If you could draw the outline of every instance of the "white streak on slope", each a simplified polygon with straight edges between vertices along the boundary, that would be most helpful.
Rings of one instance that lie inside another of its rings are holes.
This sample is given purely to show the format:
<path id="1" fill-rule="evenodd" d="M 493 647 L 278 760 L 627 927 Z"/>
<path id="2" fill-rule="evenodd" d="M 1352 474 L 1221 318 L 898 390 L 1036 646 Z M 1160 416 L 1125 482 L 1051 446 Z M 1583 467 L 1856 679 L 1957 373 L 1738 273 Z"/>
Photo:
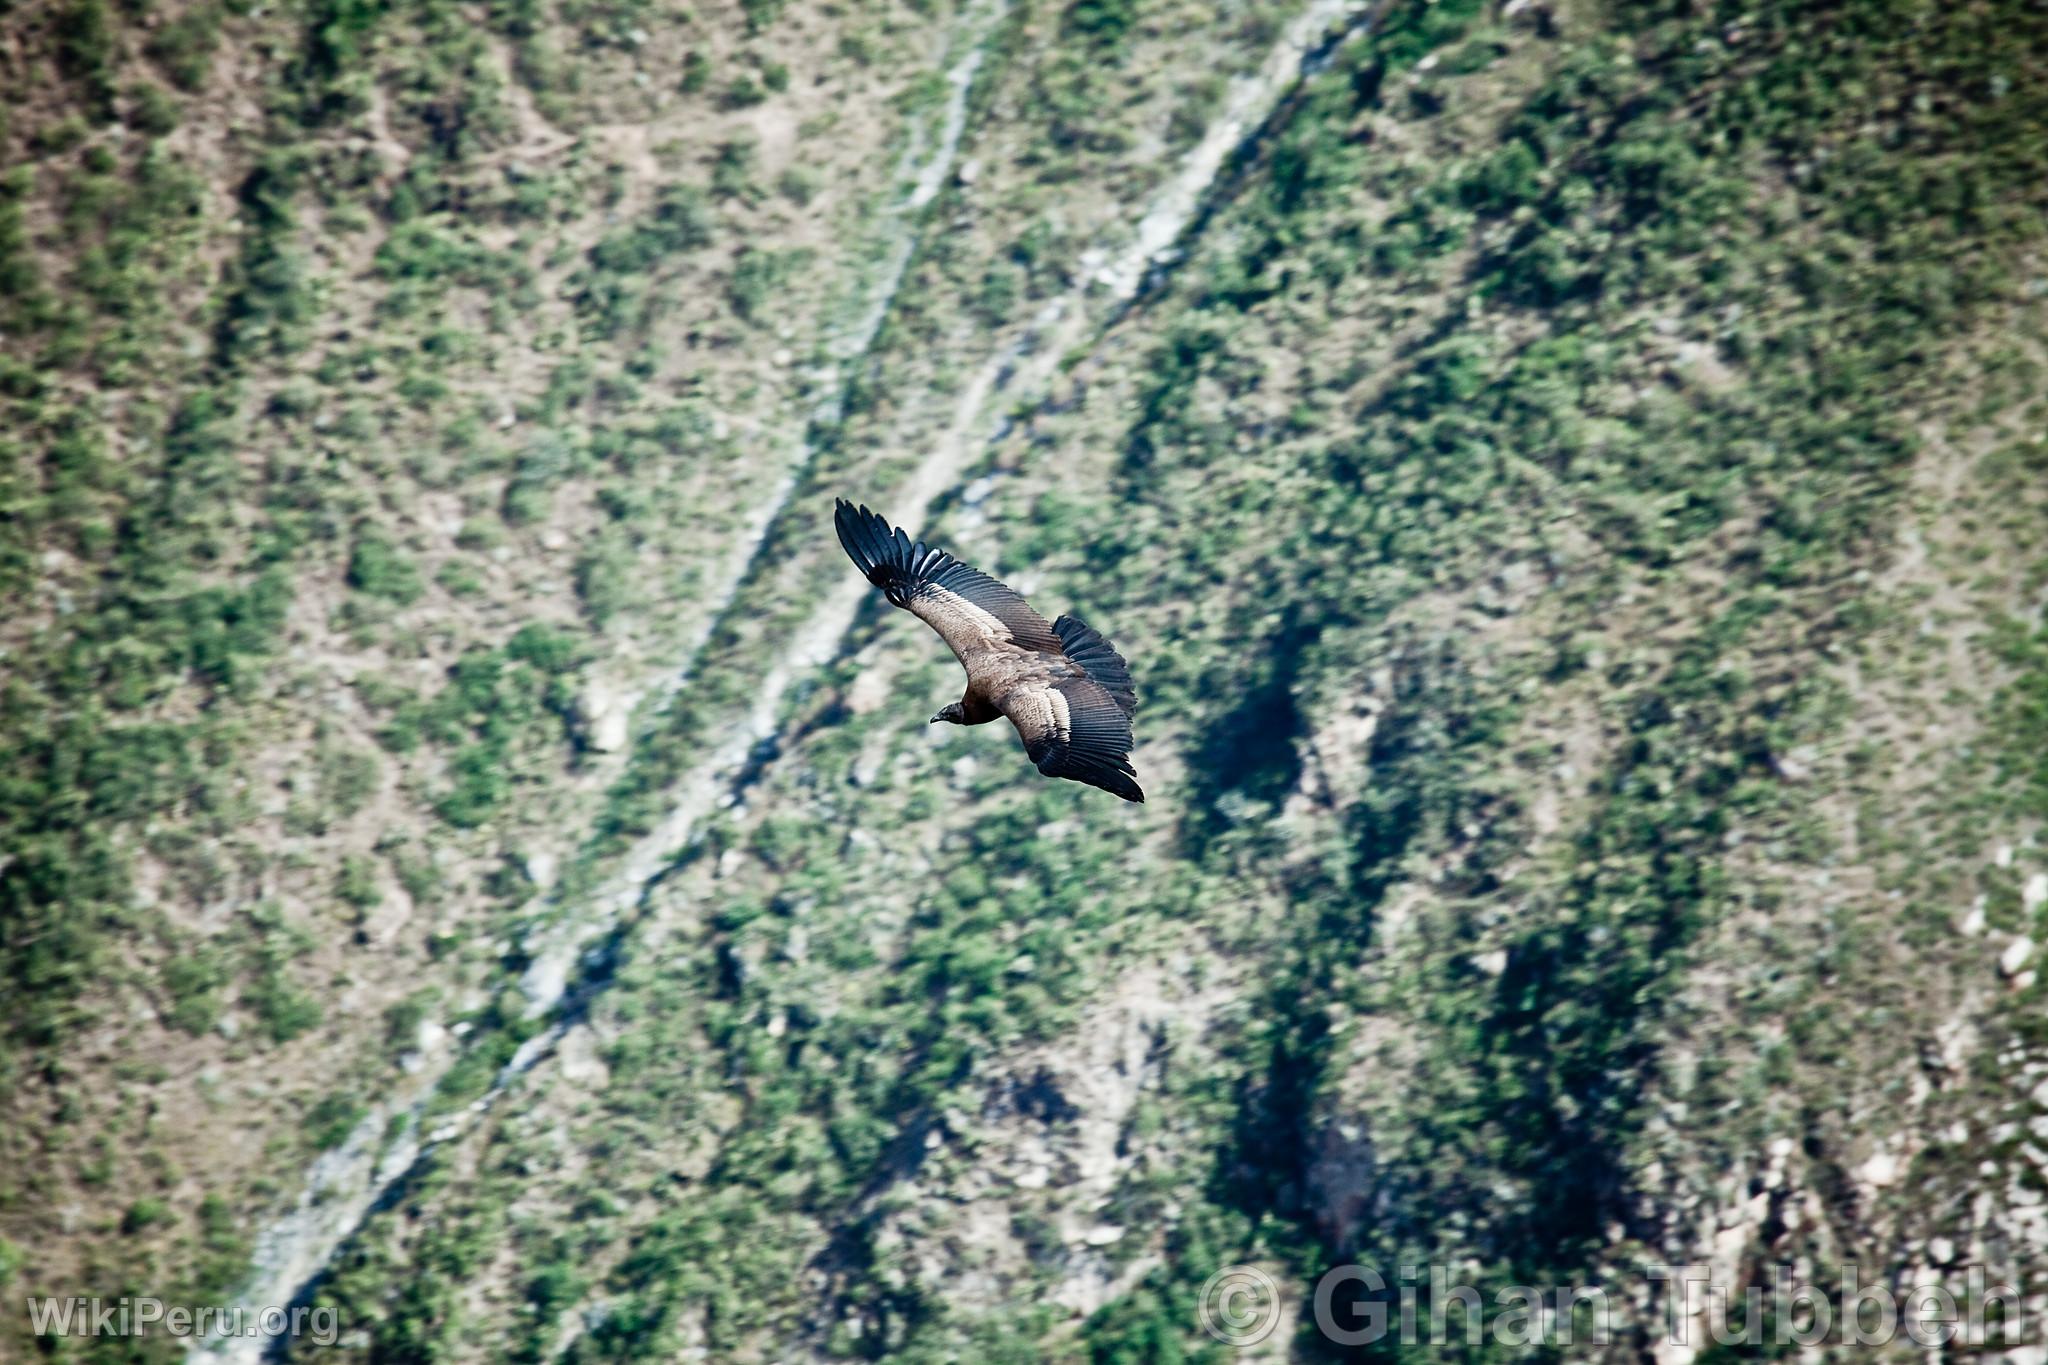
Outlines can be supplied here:
<path id="1" fill-rule="evenodd" d="M 1145 209 L 1128 244 L 1105 264 L 1088 254 L 1070 291 L 1041 310 L 1024 340 L 989 357 L 961 392 L 950 423 L 890 510 L 897 524 L 919 525 L 929 506 L 1003 427 L 983 412 L 999 387 L 1020 395 L 1043 393 L 1063 356 L 1090 325 L 1090 293 L 1100 289 L 1114 307 L 1133 298 L 1152 266 L 1166 259 L 1229 156 L 1295 84 L 1315 43 L 1359 10 L 1358 0 L 1314 0 L 1287 28 L 1257 74 L 1234 83 L 1223 113 Z M 315 1162 L 297 1207 L 261 1234 L 243 1305 L 287 1304 L 320 1272 L 381 1196 L 435 1146 L 457 1137 L 557 1043 L 565 1027 L 558 1021 L 522 1046 L 488 1093 L 420 1140 L 416 1122 L 454 1055 L 436 1053 L 402 1091 L 378 1103 L 344 1143 Z M 671 864 L 697 825 L 731 790 L 731 779 L 759 743 L 775 734 L 782 702 L 794 677 L 831 661 L 855 618 L 868 584 L 852 576 L 821 603 L 765 677 L 745 722 L 681 783 L 669 816 L 634 847 L 606 891 L 590 900 L 587 913 L 530 941 L 533 964 L 521 980 L 531 1018 L 560 1005 L 583 947 L 615 926 Z M 919 177 L 906 208 L 918 208 L 937 195 L 965 127 L 965 100 L 981 58 L 978 36 L 973 49 L 949 75 L 953 88 L 939 152 Z M 796 486 L 811 453 L 808 447 L 749 523 L 736 572 L 693 649 L 692 658 L 737 593 L 759 545 Z M 840 354 L 855 359 L 871 344 L 916 243 L 908 231 L 893 243 L 877 296 Z M 195 1345 L 193 1356 L 256 1365 L 269 1345 L 261 1336 Z M 402 1118 L 401 1136 L 377 1159 L 392 1117 Z M 662 691 L 672 693 L 688 675 L 687 664 Z M 837 412 L 836 395 L 823 411 Z"/>
<path id="2" fill-rule="evenodd" d="M 422 1051 L 420 1068 L 375 1104 L 343 1143 L 313 1161 L 296 1205 L 260 1233 L 240 1301 L 252 1315 L 264 1306 L 289 1304 L 320 1272 L 381 1197 L 433 1147 L 458 1135 L 495 1103 L 509 1079 L 527 1070 L 559 1038 L 559 1025 L 528 1041 L 487 1094 L 422 1138 L 417 1121 L 458 1054 L 448 1045 Z M 949 173 L 965 128 L 967 98 L 1001 7 L 983 2 L 974 8 L 964 28 L 967 50 L 946 74 L 950 88 L 940 135 L 933 146 L 921 127 L 914 130 L 897 178 L 914 177 L 909 195 L 888 217 L 898 222 L 853 328 L 828 346 L 841 365 L 817 414 L 829 424 L 842 413 L 845 367 L 859 360 L 873 343 L 914 252 L 919 229 L 913 212 L 932 201 Z M 683 685 L 722 613 L 736 595 L 762 542 L 816 451 L 806 442 L 767 498 L 750 513 L 716 602 L 687 648 L 684 664 L 632 702 L 636 709 L 663 702 Z M 637 899 L 638 888 L 665 867 L 666 848 L 645 840 L 626 864 L 632 895 L 606 897 L 593 907 L 608 925 Z M 589 935 L 537 966 L 521 983 L 541 1013 L 563 997 L 576 949 Z M 270 1337 L 200 1340 L 189 1354 L 194 1360 L 254 1365 L 270 1348 Z M 386 1134 L 395 1118 L 402 1127 L 385 1150 Z"/>

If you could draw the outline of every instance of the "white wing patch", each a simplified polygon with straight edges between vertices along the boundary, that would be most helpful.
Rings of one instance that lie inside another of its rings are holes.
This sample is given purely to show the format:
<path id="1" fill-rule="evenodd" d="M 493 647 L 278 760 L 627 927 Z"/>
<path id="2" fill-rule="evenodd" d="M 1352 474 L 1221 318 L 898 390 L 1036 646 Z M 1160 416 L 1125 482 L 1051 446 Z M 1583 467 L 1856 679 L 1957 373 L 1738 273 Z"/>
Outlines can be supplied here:
<path id="1" fill-rule="evenodd" d="M 972 621 L 978 629 L 993 640 L 1005 640 L 1010 638 L 1010 630 L 994 615 L 957 594 L 948 592 L 946 596 L 948 608 L 955 613 Z"/>
<path id="2" fill-rule="evenodd" d="M 1071 715 L 1065 698 L 1055 689 L 1039 685 L 1025 685 L 1005 693 L 999 705 L 1026 741 L 1027 751 L 1045 745 L 1067 743 L 1071 734 Z"/>
<path id="3" fill-rule="evenodd" d="M 940 590 L 910 599 L 908 608 L 942 637 L 964 665 L 968 654 L 973 645 L 991 645 L 1012 640 L 1012 634 L 998 617 L 956 593 Z M 978 639 L 971 642 L 960 638 L 963 626 L 975 633 Z"/>

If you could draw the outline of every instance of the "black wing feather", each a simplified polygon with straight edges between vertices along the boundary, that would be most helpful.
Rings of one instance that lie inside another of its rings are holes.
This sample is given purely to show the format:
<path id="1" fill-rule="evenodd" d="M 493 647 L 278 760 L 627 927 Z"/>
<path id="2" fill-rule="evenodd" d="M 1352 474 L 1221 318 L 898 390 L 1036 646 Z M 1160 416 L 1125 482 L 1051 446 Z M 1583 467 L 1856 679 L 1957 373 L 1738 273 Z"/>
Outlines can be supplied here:
<path id="1" fill-rule="evenodd" d="M 1134 715 L 1135 692 L 1126 661 L 1102 635 L 1074 616 L 1062 615 L 1053 622 L 1053 629 L 1060 639 L 1064 653 L 1087 672 L 1111 697 L 1127 719 Z"/>
<path id="2" fill-rule="evenodd" d="M 882 590 L 893 605 L 907 608 L 914 597 L 937 589 L 949 592 L 997 619 L 1021 647 L 1047 652 L 1059 652 L 1063 644 L 1053 629 L 1020 594 L 946 552 L 913 540 L 870 509 L 839 499 L 835 513 L 835 526 L 843 547 L 869 581 Z"/>
<path id="3" fill-rule="evenodd" d="M 1075 677 L 1052 684 L 1066 700 L 1070 731 L 1065 741 L 1050 732 L 1026 750 L 1042 774 L 1094 785 L 1130 801 L 1142 803 L 1144 798 L 1128 756 L 1134 744 L 1130 718 L 1116 696 L 1094 679 Z"/>

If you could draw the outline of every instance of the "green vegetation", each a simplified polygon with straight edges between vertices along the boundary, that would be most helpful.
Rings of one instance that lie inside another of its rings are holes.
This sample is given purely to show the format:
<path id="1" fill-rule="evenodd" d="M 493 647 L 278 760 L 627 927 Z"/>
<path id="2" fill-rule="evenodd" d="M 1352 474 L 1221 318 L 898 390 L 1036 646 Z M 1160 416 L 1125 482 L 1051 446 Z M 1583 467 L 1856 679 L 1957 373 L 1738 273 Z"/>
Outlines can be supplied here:
<path id="1" fill-rule="evenodd" d="M 9 10 L 0 212 L 0 573 L 0 1281 L 12 1290 L 227 1296 L 244 1283 L 255 1236 L 356 1133 L 420 1136 L 430 1154 L 342 1246 L 318 1287 L 360 1358 L 1220 1360 L 1192 1308 L 1211 1271 L 1252 1261 L 1299 1288 L 1344 1262 L 1459 1264 L 1476 1283 L 1599 1283 L 1739 1223 L 1744 1268 L 1863 1255 L 1904 1276 L 1982 1193 L 2040 1179 L 2026 1143 L 2046 986 L 1998 957 L 2048 925 L 2035 891 L 2048 798 L 2041 307 L 2048 29 L 2025 7 L 1393 4 L 1278 103 L 1128 310 L 1090 281 L 1296 10 L 1115 0 L 977 9 L 334 0 L 284 7 L 66 3 Z M 1108 632 L 1139 675 L 1143 809 L 1033 777 L 1006 731 L 919 726 L 958 673 L 924 631 L 871 599 L 822 662 L 795 655 L 851 580 L 818 512 L 840 493 L 894 507 L 923 463 L 958 456 L 917 530 Z M 954 63 L 982 35 L 964 133 L 926 202 L 905 197 L 941 141 Z M 564 942 L 572 977 L 554 1015 L 532 1015 L 521 982 Z M 76 1348 L 169 1359 L 158 1339 Z"/>

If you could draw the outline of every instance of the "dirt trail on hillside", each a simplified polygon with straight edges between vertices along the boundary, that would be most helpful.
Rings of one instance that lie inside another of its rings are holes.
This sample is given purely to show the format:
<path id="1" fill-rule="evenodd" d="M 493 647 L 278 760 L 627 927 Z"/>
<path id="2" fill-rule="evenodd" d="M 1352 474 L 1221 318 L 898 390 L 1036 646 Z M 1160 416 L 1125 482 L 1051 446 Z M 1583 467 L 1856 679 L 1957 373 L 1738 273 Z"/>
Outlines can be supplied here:
<path id="1" fill-rule="evenodd" d="M 1287 27 L 1255 75 L 1235 81 L 1220 115 L 1133 220 L 1129 243 L 1082 253 L 1066 292 L 1040 309 L 1021 338 L 988 356 L 958 395 L 945 428 L 887 512 L 899 524 L 920 526 L 930 505 L 1008 428 L 1004 410 L 1046 394 L 1063 358 L 1123 313 L 1156 270 L 1170 268 L 1228 164 L 1335 43 L 1362 31 L 1367 10 L 1356 0 L 1313 0 Z M 461 1050 L 454 1038 L 436 1037 L 405 1086 L 377 1102 L 346 1141 L 314 1162 L 295 1208 L 260 1235 L 243 1304 L 289 1304 L 303 1298 L 355 1230 L 393 1195 L 434 1148 L 469 1131 L 512 1082 L 553 1051 L 567 1027 L 559 1020 L 523 1045 L 487 1094 L 423 1135 L 417 1120 Z M 630 850 L 604 890 L 526 944 L 531 965 L 521 980 L 531 1018 L 551 1012 L 571 997 L 578 964 L 589 947 L 617 929 L 665 874 L 699 823 L 727 797 L 758 746 L 776 733 L 779 710 L 793 680 L 836 656 L 868 585 L 849 574 L 793 636 L 756 688 L 754 705 L 725 741 L 680 780 L 669 816 Z M 938 196 L 966 127 L 966 101 L 1000 10 L 972 11 L 963 32 L 964 54 L 948 71 L 949 95 L 937 135 L 924 134 L 927 148 L 871 286 L 867 307 L 833 349 L 843 367 L 859 359 L 871 345 L 918 244 L 916 214 Z M 804 450 L 750 519 L 715 609 L 683 662 L 652 697 L 670 695 L 686 681 L 695 657 L 750 574 L 755 556 L 806 471 L 813 451 Z M 269 1350 L 266 1338 L 207 1343 L 194 1353 L 204 1360 L 256 1362 Z M 829 419 L 843 400 L 839 384 L 819 415 Z"/>

